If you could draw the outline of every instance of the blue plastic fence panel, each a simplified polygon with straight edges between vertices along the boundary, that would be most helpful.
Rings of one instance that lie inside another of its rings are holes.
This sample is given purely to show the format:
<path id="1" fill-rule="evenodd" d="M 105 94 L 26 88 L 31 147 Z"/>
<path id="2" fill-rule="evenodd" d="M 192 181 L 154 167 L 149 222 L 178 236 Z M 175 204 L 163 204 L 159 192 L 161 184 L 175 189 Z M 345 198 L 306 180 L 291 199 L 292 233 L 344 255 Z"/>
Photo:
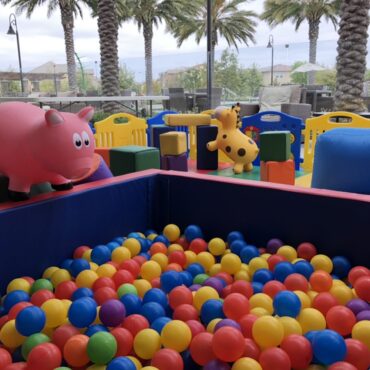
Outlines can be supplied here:
<path id="1" fill-rule="evenodd" d="M 295 165 L 295 169 L 299 171 L 300 162 L 301 132 L 304 127 L 302 119 L 288 115 L 284 113 L 275 111 L 265 111 L 252 116 L 244 117 L 242 119 L 242 132 L 249 136 L 251 136 L 259 147 L 259 134 L 266 131 L 291 131 L 291 152 L 294 158 Z M 260 162 L 260 157 L 259 155 L 253 163 L 253 164 L 259 166 Z"/>
<path id="2" fill-rule="evenodd" d="M 147 131 L 148 145 L 150 145 L 151 141 L 151 126 L 154 125 L 163 125 L 165 124 L 164 120 L 164 116 L 170 114 L 177 114 L 177 112 L 176 111 L 166 110 L 167 111 L 163 111 L 154 116 L 154 117 L 147 119 L 147 124 L 148 126 Z"/>

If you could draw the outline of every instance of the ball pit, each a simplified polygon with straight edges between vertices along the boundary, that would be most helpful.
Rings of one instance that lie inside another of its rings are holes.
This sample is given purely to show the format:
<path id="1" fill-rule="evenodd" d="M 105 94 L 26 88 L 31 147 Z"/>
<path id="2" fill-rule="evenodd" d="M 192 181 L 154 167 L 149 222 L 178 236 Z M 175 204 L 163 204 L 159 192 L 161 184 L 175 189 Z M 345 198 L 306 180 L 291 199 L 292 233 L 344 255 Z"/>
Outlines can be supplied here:
<path id="1" fill-rule="evenodd" d="M 225 370 L 260 370 L 319 369 L 344 370 L 348 369 L 367 370 L 370 366 L 370 270 L 364 266 L 351 267 L 350 262 L 343 256 L 330 257 L 319 253 L 313 244 L 305 242 L 295 248 L 276 238 L 269 240 L 265 246 L 250 245 L 239 231 L 231 231 L 225 239 L 214 237 L 207 241 L 200 226 L 190 225 L 182 231 L 176 224 L 168 224 L 160 234 L 150 229 L 146 233 L 136 232 L 94 247 L 80 246 L 73 252 L 73 258 L 62 261 L 60 265 L 47 268 L 39 280 L 21 276 L 10 281 L 2 301 L 0 323 L 0 369 L 58 370 L 74 368 L 96 370 L 181 370 L 186 369 Z"/>

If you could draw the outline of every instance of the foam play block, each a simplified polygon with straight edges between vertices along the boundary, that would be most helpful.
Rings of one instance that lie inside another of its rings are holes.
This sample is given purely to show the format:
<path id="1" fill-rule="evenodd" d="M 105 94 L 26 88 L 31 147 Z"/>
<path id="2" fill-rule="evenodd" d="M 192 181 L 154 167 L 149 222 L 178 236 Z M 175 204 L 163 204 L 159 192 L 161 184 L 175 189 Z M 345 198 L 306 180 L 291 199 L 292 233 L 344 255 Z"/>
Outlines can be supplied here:
<path id="1" fill-rule="evenodd" d="M 160 150 L 161 156 L 171 155 L 174 156 L 183 154 L 187 152 L 187 147 L 186 132 L 175 132 L 168 132 L 160 135 Z"/>
<path id="2" fill-rule="evenodd" d="M 287 161 L 290 157 L 291 146 L 290 139 L 290 131 L 267 131 L 260 134 L 260 157 L 261 161 L 281 161 L 279 162 Z"/>
<path id="3" fill-rule="evenodd" d="M 211 123 L 211 116 L 207 114 L 172 114 L 170 115 L 166 115 L 164 118 L 166 125 L 171 126 L 191 126 L 206 125 L 210 125 Z"/>
<path id="4" fill-rule="evenodd" d="M 295 185 L 295 166 L 294 161 L 290 159 L 286 161 L 266 161 L 268 162 L 262 161 L 260 163 L 260 175 L 261 181 L 290 185 Z"/>
<path id="5" fill-rule="evenodd" d="M 164 125 L 152 125 L 150 129 L 151 133 L 150 138 L 150 145 L 153 147 L 160 148 L 160 135 L 168 132 L 172 132 L 176 130 L 175 127 L 171 127 Z"/>
<path id="6" fill-rule="evenodd" d="M 169 155 L 163 156 L 161 156 L 161 169 L 168 170 L 182 171 L 187 172 L 188 170 L 188 166 L 187 155 L 188 154 L 184 153 L 183 154 L 176 156 Z"/>
<path id="7" fill-rule="evenodd" d="M 158 148 L 138 146 L 125 146 L 123 147 L 116 147 L 111 149 L 110 156 L 110 168 L 114 176 L 150 169 L 160 169 L 160 154 Z"/>
<path id="8" fill-rule="evenodd" d="M 197 129 L 197 170 L 218 170 L 218 150 L 212 152 L 207 149 L 207 143 L 216 139 L 218 132 L 218 126 L 198 126 Z"/>
<path id="9" fill-rule="evenodd" d="M 104 160 L 108 167 L 110 167 L 110 152 L 111 148 L 105 147 L 98 147 L 100 148 L 95 148 L 95 153 L 96 153 L 102 156 Z"/>

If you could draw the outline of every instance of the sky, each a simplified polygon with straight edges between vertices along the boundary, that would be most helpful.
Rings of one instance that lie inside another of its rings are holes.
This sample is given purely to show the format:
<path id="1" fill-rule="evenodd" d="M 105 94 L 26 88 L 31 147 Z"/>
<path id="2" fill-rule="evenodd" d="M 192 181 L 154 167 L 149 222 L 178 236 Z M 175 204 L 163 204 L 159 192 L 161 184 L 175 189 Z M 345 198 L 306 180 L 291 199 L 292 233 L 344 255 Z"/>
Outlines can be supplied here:
<path id="1" fill-rule="evenodd" d="M 24 14 L 17 15 L 17 19 L 20 41 L 21 54 L 23 69 L 26 72 L 48 61 L 56 63 L 65 63 L 65 50 L 63 30 L 60 20 L 59 9 L 48 19 L 46 7 L 42 6 L 35 11 L 29 20 Z M 99 65 L 99 42 L 96 19 L 91 18 L 88 8 L 84 8 L 83 17 L 76 20 L 74 32 L 75 42 L 75 50 L 87 68 L 95 68 L 95 65 Z M 257 44 L 248 46 L 266 46 L 271 33 L 274 37 L 275 44 L 290 44 L 308 41 L 308 24 L 303 24 L 298 32 L 295 32 L 294 27 L 290 22 L 271 29 L 264 21 L 259 21 L 255 36 Z M 6 71 L 13 70 L 18 72 L 18 62 L 16 38 L 6 34 L 9 27 L 9 14 L 15 11 L 13 7 L 0 5 L 0 71 Z M 157 56 L 183 53 L 206 52 L 206 39 L 197 45 L 194 38 L 190 38 L 178 49 L 174 38 L 166 32 L 164 24 L 154 32 L 153 47 L 153 55 Z M 124 62 L 130 58 L 144 58 L 144 44 L 143 37 L 134 23 L 128 22 L 122 25 L 119 32 L 119 54 L 120 62 Z M 323 20 L 320 27 L 320 40 L 336 40 L 338 36 L 332 25 L 327 23 Z M 263 0 L 254 0 L 243 5 L 244 8 L 260 13 L 263 7 Z M 225 40 L 220 40 L 217 50 L 222 50 L 228 47 Z M 270 63 L 266 60 L 266 65 Z"/>

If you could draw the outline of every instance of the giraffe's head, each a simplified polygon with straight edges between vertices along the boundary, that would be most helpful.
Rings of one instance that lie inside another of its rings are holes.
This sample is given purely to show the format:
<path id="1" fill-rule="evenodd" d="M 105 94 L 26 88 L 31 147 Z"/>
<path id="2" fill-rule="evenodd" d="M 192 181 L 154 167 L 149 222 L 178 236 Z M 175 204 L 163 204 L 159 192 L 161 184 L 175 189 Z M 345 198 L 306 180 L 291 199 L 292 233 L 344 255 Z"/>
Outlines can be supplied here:
<path id="1" fill-rule="evenodd" d="M 240 127 L 239 124 L 240 118 L 239 114 L 240 110 L 240 106 L 239 103 L 235 106 L 230 107 L 232 108 L 220 107 L 216 108 L 215 112 L 215 116 L 222 124 L 223 128 L 228 129 L 237 129 Z"/>

